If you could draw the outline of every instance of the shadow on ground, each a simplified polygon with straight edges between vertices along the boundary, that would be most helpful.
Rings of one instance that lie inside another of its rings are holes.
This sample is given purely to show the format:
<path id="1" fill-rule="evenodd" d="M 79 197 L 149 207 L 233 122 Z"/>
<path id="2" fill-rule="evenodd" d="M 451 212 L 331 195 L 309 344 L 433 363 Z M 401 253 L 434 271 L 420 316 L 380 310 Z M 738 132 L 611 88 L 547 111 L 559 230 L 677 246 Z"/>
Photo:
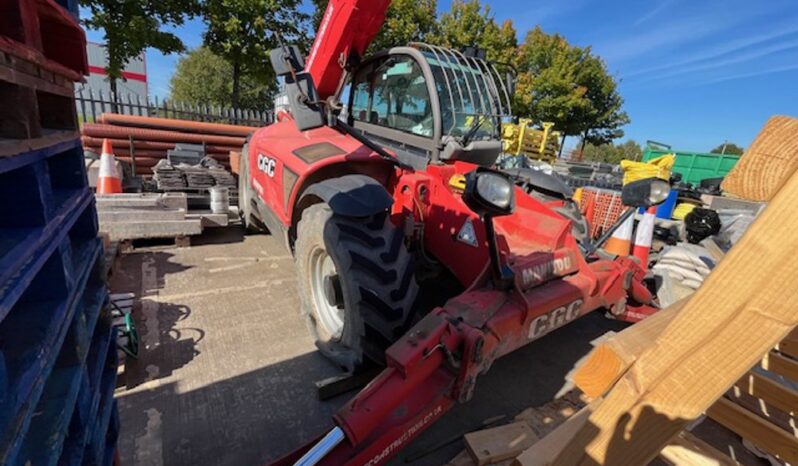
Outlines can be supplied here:
<path id="1" fill-rule="evenodd" d="M 315 352 L 306 354 L 190 391 L 182 392 L 178 383 L 162 384 L 156 388 L 119 396 L 123 405 L 147 407 L 142 410 L 128 410 L 124 423 L 126 429 L 145 434 L 134 442 L 123 438 L 120 447 L 123 451 L 133 452 L 133 464 L 192 465 L 203 464 L 223 466 L 264 465 L 330 427 L 332 414 L 346 399 L 342 398 L 324 403 L 315 401 L 315 388 L 312 382 L 320 373 L 330 373 L 330 364 L 319 354 Z"/>
<path id="2" fill-rule="evenodd" d="M 154 251 L 140 253 L 124 254 L 117 260 L 114 274 L 111 279 L 111 288 L 116 293 L 133 293 L 135 297 L 133 314 L 140 341 L 139 355 L 138 359 L 126 358 L 124 375 L 119 380 L 128 390 L 143 383 L 167 377 L 177 369 L 188 363 L 199 354 L 195 347 L 205 334 L 203 329 L 177 329 L 177 323 L 189 317 L 192 311 L 187 305 L 159 301 L 155 296 L 164 285 L 166 276 L 188 270 L 190 267 L 174 263 L 170 259 L 174 256 L 168 252 Z"/>

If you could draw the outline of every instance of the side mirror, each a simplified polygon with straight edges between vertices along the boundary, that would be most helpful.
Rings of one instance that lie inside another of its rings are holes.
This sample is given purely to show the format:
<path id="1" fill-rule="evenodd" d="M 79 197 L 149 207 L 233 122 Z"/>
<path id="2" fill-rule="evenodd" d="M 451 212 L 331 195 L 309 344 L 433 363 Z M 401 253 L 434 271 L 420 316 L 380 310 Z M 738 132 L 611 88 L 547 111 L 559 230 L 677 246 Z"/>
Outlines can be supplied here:
<path id="1" fill-rule="evenodd" d="M 492 217 L 508 215 L 512 213 L 515 207 L 514 189 L 516 185 L 505 175 L 495 171 L 483 168 L 479 168 L 466 174 L 466 186 L 463 195 L 463 200 L 470 209 L 482 217 Z"/>
<path id="2" fill-rule="evenodd" d="M 657 205 L 665 201 L 670 193 L 670 184 L 665 180 L 658 178 L 648 178 L 632 182 L 624 186 L 622 190 L 622 201 L 624 205 L 632 207 L 642 207 L 646 208 Z"/>

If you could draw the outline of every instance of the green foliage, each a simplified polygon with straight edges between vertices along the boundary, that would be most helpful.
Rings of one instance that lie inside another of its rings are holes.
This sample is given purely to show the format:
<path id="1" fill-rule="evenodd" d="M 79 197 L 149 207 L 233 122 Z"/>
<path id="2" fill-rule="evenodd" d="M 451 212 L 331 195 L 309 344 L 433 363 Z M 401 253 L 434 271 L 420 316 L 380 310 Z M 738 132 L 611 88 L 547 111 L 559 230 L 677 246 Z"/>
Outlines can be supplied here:
<path id="1" fill-rule="evenodd" d="M 81 21 L 88 29 L 103 30 L 108 53 L 108 65 L 105 70 L 114 85 L 114 80 L 122 78 L 122 71 L 128 62 L 150 47 L 157 49 L 166 54 L 181 52 L 184 50 L 184 44 L 175 34 L 161 30 L 165 26 L 180 26 L 186 18 L 196 15 L 199 11 L 199 0 L 80 0 L 80 5 L 89 9 L 91 15 Z"/>
<path id="2" fill-rule="evenodd" d="M 386 19 L 384 24 L 377 36 L 371 44 L 367 53 L 372 53 L 387 48 L 406 45 L 411 42 L 426 40 L 428 34 L 435 30 L 436 22 L 436 12 L 437 4 L 436 0 L 393 0 L 386 14 Z M 317 31 L 329 0 L 313 0 L 315 10 L 312 19 L 313 28 Z"/>
<path id="3" fill-rule="evenodd" d="M 557 130 L 567 135 L 580 134 L 583 130 L 578 116 L 589 113 L 589 102 L 585 96 L 587 89 L 576 84 L 580 66 L 586 57 L 584 50 L 570 46 L 562 36 L 547 34 L 537 27 L 527 33 L 524 42 L 519 47 L 516 63 L 518 73 L 514 110 L 516 114 L 530 117 L 537 120 L 554 122 Z"/>
<path id="4" fill-rule="evenodd" d="M 180 59 L 170 81 L 170 100 L 181 103 L 212 105 L 224 107 L 230 106 L 233 87 L 232 82 L 233 66 L 223 58 L 215 54 L 206 47 L 201 47 L 191 51 Z M 253 79 L 247 75 L 242 77 L 238 109 L 262 111 L 271 105 L 272 95 L 276 86 L 273 82 L 263 83 Z"/>
<path id="5" fill-rule="evenodd" d="M 612 144 L 606 144 L 596 145 L 588 143 L 584 145 L 581 159 L 587 161 L 595 161 L 618 165 L 621 160 L 628 160 L 639 161 L 642 157 L 643 151 L 640 145 L 633 140 L 629 140 L 618 145 Z"/>
<path id="6" fill-rule="evenodd" d="M 494 61 L 504 63 L 512 63 L 517 49 L 516 31 L 511 21 L 507 21 L 499 27 L 491 14 L 489 5 L 482 5 L 479 0 L 453 0 L 450 11 L 443 13 L 440 17 L 436 31 L 426 40 L 433 44 L 461 50 L 467 47 L 474 46 L 486 50 L 488 59 Z"/>
<path id="7" fill-rule="evenodd" d="M 232 85 L 231 104 L 236 107 L 240 106 L 242 91 L 242 77 L 247 76 L 263 84 L 274 83 L 276 79 L 269 60 L 269 51 L 279 45 L 278 36 L 282 36 L 286 43 L 304 43 L 306 38 L 304 33 L 307 16 L 298 10 L 301 0 L 205 0 L 203 13 L 207 28 L 204 37 L 204 43 L 213 52 L 228 61 L 232 67 Z"/>
<path id="8" fill-rule="evenodd" d="M 629 122 L 629 116 L 622 110 L 623 100 L 618 93 L 616 80 L 609 74 L 603 61 L 592 54 L 591 49 L 573 46 L 558 34 L 549 35 L 537 27 L 527 34 L 524 43 L 520 45 L 516 63 L 519 73 L 515 104 L 516 114 L 529 116 L 537 120 L 554 122 L 557 129 L 567 135 L 582 135 L 586 141 L 595 144 L 605 144 L 623 135 L 621 127 Z"/>
<path id="9" fill-rule="evenodd" d="M 711 150 L 711 153 L 720 154 L 725 154 L 742 155 L 744 151 L 744 148 L 733 143 L 723 143 Z"/>
<path id="10" fill-rule="evenodd" d="M 618 91 L 615 79 L 608 73 L 605 63 L 599 58 L 590 54 L 583 62 L 577 77 L 577 84 L 586 89 L 585 96 L 589 103 L 588 111 L 580 116 L 583 129 L 583 138 L 589 143 L 598 145 L 611 143 L 615 139 L 623 137 L 624 132 L 621 128 L 630 122 L 628 115 L 622 110 L 623 100 Z"/>
<path id="11" fill-rule="evenodd" d="M 617 80 L 609 73 L 603 60 L 593 54 L 589 47 L 581 48 L 569 44 L 565 38 L 557 34 L 547 34 L 538 27 L 528 32 L 522 45 L 517 43 L 516 31 L 511 21 L 498 25 L 492 15 L 489 5 L 484 5 L 478 0 L 453 0 L 450 9 L 439 16 L 437 27 L 434 23 L 435 1 L 427 0 L 420 3 L 407 0 L 395 0 L 388 12 L 386 23 L 372 49 L 401 45 L 413 40 L 422 40 L 437 45 L 458 49 L 473 46 L 486 50 L 488 59 L 496 62 L 512 64 L 518 69 L 517 83 L 513 109 L 517 116 L 531 118 L 536 121 L 552 121 L 556 129 L 565 135 L 580 135 L 586 144 L 603 145 L 623 136 L 622 127 L 630 122 L 629 116 L 623 111 L 623 100 L 619 93 Z M 314 24 L 318 27 L 328 0 L 312 0 L 317 8 L 314 14 Z"/>

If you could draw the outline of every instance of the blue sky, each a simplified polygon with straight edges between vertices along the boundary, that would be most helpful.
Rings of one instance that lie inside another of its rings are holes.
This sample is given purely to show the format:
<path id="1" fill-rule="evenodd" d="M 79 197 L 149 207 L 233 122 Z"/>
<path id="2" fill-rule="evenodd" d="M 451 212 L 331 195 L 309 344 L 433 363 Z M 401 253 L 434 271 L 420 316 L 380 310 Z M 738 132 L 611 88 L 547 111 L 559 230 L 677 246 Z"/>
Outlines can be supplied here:
<path id="1" fill-rule="evenodd" d="M 611 72 L 620 79 L 620 89 L 632 122 L 625 129 L 627 137 L 642 143 L 650 139 L 670 144 L 682 150 L 707 151 L 726 140 L 748 147 L 768 117 L 775 114 L 798 116 L 798 1 L 794 0 L 692 0 L 656 0 L 652 1 L 606 0 L 531 1 L 526 0 L 486 0 L 498 21 L 513 20 L 521 41 L 527 30 L 539 24 L 546 32 L 563 34 L 571 43 L 588 46 L 605 59 Z M 161 98 L 168 94 L 168 82 L 177 59 L 151 50 L 147 52 L 150 93 Z M 202 21 L 192 21 L 177 30 L 189 48 L 201 45 Z M 101 42 L 103 33 L 90 30 L 88 39 Z M 451 0 L 438 0 L 439 10 L 448 10 Z"/>

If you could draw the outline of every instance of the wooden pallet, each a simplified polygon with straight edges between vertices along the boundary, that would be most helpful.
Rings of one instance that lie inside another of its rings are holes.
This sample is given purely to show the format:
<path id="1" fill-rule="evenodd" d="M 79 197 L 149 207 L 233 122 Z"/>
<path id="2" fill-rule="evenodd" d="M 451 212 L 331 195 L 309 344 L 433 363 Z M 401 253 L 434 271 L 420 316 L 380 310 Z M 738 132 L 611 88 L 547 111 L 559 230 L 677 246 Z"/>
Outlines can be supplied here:
<path id="1" fill-rule="evenodd" d="M 58 72 L 48 68 L 47 64 L 30 57 L 22 58 L 11 53 L 0 53 L 0 97 L 4 103 L 0 110 L 0 156 L 7 156 L 52 145 L 52 144 L 76 137 L 78 128 L 76 110 L 74 99 L 74 75 L 65 71 Z M 7 38 L 0 37 L 0 51 L 3 44 L 8 42 Z"/>

